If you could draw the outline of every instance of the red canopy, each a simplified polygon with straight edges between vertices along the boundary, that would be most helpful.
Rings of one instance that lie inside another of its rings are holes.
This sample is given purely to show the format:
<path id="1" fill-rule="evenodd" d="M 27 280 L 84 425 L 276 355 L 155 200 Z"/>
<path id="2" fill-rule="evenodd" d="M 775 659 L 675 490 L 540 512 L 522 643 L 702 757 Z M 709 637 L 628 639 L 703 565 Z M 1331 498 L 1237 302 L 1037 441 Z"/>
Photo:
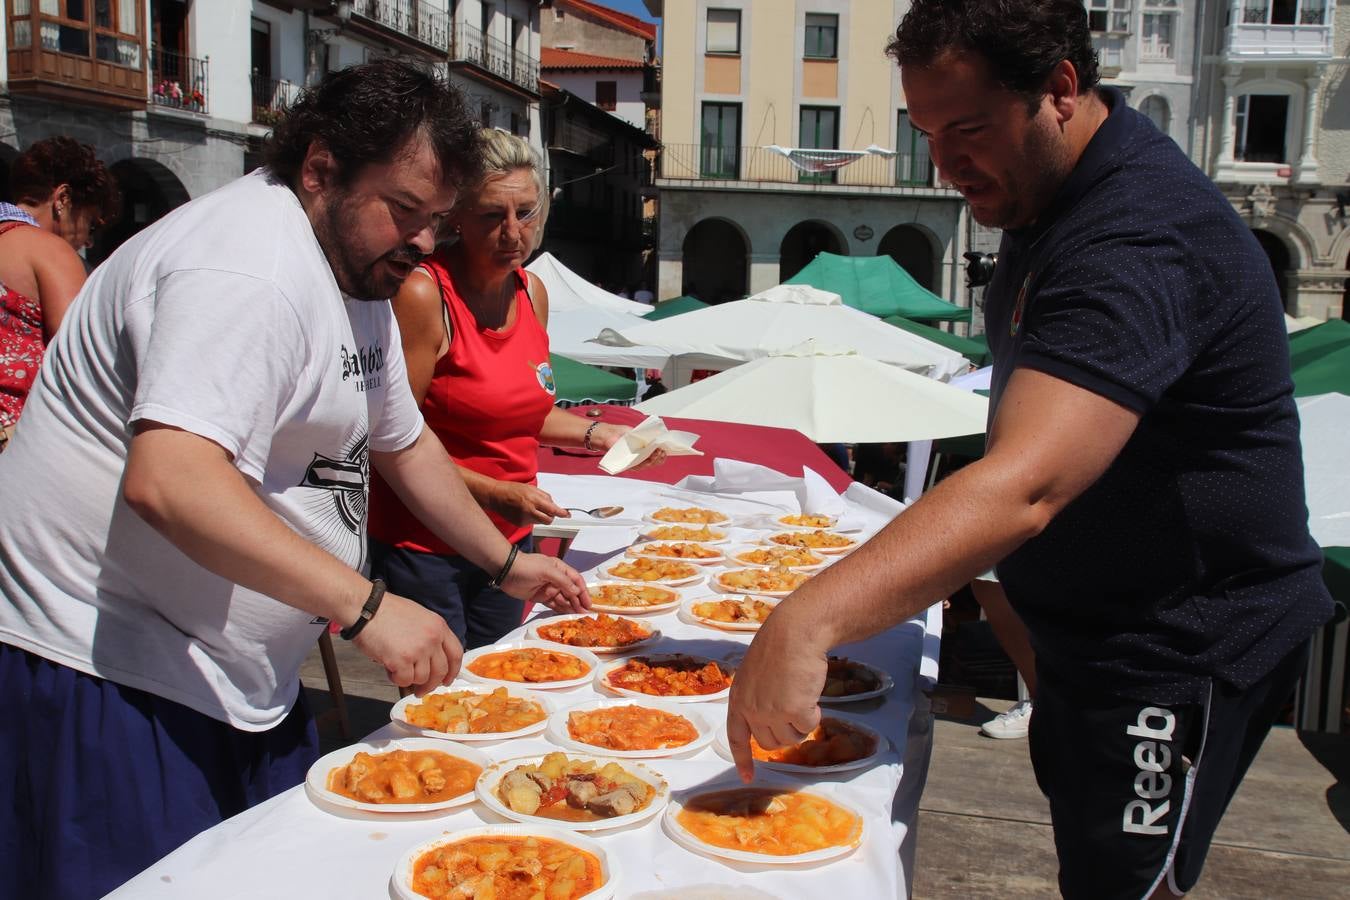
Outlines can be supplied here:
<path id="1" fill-rule="evenodd" d="M 706 455 L 674 457 L 659 466 L 617 476 L 673 484 L 688 475 L 713 475 L 713 459 L 726 458 L 741 460 L 765 466 L 794 477 L 801 476 L 804 465 L 812 468 L 841 493 L 852 483 L 851 477 L 801 433 L 790 429 L 679 418 L 664 418 L 668 428 L 696 433 L 701 437 L 695 446 Z M 604 474 L 598 467 L 599 457 L 595 454 L 541 447 L 539 453 L 539 471 L 561 474 Z M 646 415 L 629 407 L 598 405 L 591 407 L 572 407 L 567 412 L 595 420 L 584 415 L 589 410 L 600 410 L 599 421 L 623 425 L 637 425 Z"/>

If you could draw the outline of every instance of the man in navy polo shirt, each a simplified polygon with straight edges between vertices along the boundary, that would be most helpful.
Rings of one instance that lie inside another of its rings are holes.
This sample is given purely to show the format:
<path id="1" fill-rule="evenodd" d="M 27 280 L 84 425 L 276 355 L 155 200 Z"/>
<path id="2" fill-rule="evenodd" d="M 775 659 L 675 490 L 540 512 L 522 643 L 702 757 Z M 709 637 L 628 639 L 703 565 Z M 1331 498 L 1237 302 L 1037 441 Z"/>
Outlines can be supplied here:
<path id="1" fill-rule="evenodd" d="M 1279 294 L 1263 251 L 1219 191 L 1115 89 L 1100 87 L 1084 7 L 1078 0 L 915 0 L 888 52 L 900 63 L 911 122 L 927 134 L 940 174 L 964 194 L 977 221 L 1006 231 L 985 311 L 995 366 L 988 454 L 936 487 L 861 549 L 787 598 L 757 635 L 733 686 L 727 729 L 742 775 L 752 773 L 749 736 L 770 747 L 795 742 L 817 724 L 827 651 L 899 623 L 995 563 L 1009 599 L 1028 627 L 1037 660 L 1038 687 L 1029 743 L 1038 782 L 1049 798 L 1065 896 L 1101 898 L 1180 895 L 1195 883 L 1218 820 L 1303 668 L 1308 637 L 1331 615 L 1317 548 L 1308 534 L 1298 429 Z"/>

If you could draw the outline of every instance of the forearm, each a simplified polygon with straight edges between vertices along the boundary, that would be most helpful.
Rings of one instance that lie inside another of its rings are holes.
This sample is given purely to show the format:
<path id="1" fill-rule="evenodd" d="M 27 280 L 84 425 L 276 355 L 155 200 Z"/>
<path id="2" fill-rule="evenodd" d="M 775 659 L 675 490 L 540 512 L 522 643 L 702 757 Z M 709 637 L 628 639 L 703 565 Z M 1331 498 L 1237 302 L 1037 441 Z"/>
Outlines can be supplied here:
<path id="1" fill-rule="evenodd" d="M 436 536 L 483 570 L 494 573 L 500 570 L 510 550 L 510 544 L 488 518 L 466 485 L 461 468 L 452 462 L 439 440 L 429 428 L 424 428 L 416 442 L 406 449 L 390 453 L 371 453 L 372 463 L 410 511 Z"/>
<path id="2" fill-rule="evenodd" d="M 587 419 L 555 407 L 549 413 L 540 432 L 539 440 L 542 445 L 569 448 L 582 448 L 586 432 L 593 424 L 597 426 L 595 432 L 600 430 L 598 419 Z"/>
<path id="3" fill-rule="evenodd" d="M 142 432 L 133 439 L 124 482 L 124 497 L 131 508 L 193 561 L 221 577 L 303 611 L 348 625 L 355 621 L 372 584 L 350 566 L 302 538 L 267 507 L 222 450 L 202 438 L 181 431 L 160 428 Z"/>
<path id="4" fill-rule="evenodd" d="M 970 465 L 939 484 L 849 557 L 810 580 L 777 608 L 773 618 L 813 643 L 812 649 L 823 652 L 842 644 L 864 639 L 907 619 L 950 594 L 986 570 L 1045 527 L 1053 511 L 987 459 Z"/>

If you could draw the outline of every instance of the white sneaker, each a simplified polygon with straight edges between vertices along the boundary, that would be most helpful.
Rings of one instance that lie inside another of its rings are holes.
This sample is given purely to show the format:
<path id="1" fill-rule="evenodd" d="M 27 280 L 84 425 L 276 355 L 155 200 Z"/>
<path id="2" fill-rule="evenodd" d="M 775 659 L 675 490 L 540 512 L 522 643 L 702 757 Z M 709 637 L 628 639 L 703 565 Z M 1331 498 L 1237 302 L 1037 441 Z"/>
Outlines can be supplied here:
<path id="1" fill-rule="evenodd" d="M 981 732 L 992 738 L 1001 739 L 1018 739 L 1027 737 L 1032 710 L 1032 700 L 1022 700 L 1005 712 L 986 722 L 981 725 Z"/>

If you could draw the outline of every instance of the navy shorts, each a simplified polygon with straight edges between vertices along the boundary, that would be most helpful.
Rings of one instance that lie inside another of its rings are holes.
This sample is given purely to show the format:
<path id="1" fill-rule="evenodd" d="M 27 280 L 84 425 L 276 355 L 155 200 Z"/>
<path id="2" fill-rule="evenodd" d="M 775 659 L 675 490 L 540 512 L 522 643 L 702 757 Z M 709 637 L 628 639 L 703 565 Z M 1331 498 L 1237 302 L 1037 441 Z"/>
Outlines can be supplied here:
<path id="1" fill-rule="evenodd" d="M 1274 721 L 1291 696 L 1307 660 L 1306 645 L 1293 652 L 1261 680 L 1244 691 L 1217 681 L 1210 683 L 1207 703 L 1166 706 L 1105 695 L 1040 668 L 1029 737 L 1031 756 L 1038 784 L 1049 800 L 1060 871 L 1059 884 L 1064 898 L 1102 900 L 1147 898 L 1164 881 L 1175 894 L 1183 894 L 1196 884 L 1217 825 Z"/>
<path id="2" fill-rule="evenodd" d="M 384 580 L 390 592 L 415 601 L 442 616 L 466 650 L 497 643 L 505 634 L 521 625 L 524 617 L 524 602 L 488 585 L 492 576 L 459 555 L 440 555 L 393 547 L 372 539 L 369 543 L 372 576 Z M 533 545 L 532 537 L 528 535 L 517 544 L 522 552 L 531 552 Z"/>
<path id="3" fill-rule="evenodd" d="M 265 732 L 246 732 L 168 700 L 84 674 L 9 645 L 0 644 L 0 861 L 0 897 L 30 900 L 88 900 L 108 893 L 202 831 L 302 782 L 318 753 L 317 735 L 302 694 L 282 723 Z"/>

